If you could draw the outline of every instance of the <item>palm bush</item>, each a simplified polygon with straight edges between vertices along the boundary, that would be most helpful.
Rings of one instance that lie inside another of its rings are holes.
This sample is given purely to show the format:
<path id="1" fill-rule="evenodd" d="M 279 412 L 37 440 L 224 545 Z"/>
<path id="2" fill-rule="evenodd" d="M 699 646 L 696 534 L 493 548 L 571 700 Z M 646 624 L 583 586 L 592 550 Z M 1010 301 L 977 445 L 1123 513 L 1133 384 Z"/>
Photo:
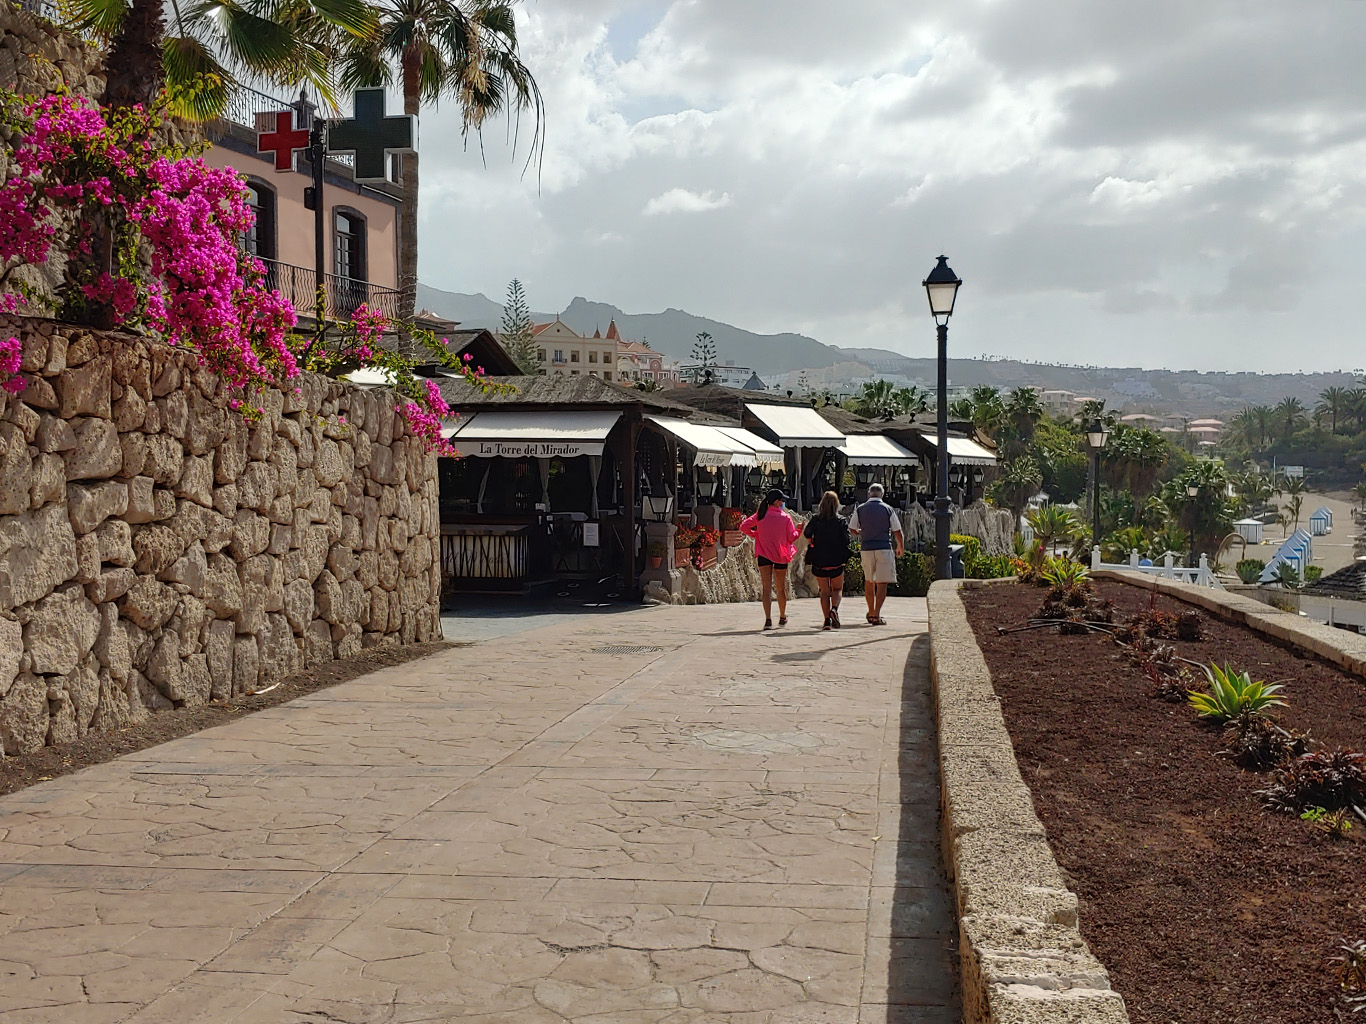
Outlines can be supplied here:
<path id="1" fill-rule="evenodd" d="M 1253 584 L 1257 583 L 1265 566 L 1264 560 L 1255 558 L 1246 558 L 1236 562 L 1235 571 L 1241 581 L 1245 584 Z"/>
<path id="2" fill-rule="evenodd" d="M 1076 514 L 1071 510 L 1050 503 L 1046 503 L 1026 513 L 1026 518 L 1037 540 L 1041 542 L 1043 553 L 1051 555 L 1055 542 L 1071 537 L 1081 527 Z"/>
<path id="3" fill-rule="evenodd" d="M 1236 672 L 1227 666 L 1222 669 L 1213 663 L 1205 669 L 1211 688 L 1209 693 L 1189 691 L 1188 701 L 1199 713 L 1201 717 L 1215 724 L 1222 724 L 1264 716 L 1275 706 L 1286 706 L 1286 701 L 1277 695 L 1282 686 L 1252 680 L 1248 672 Z"/>
<path id="4" fill-rule="evenodd" d="M 1065 558 L 1050 558 L 1045 561 L 1041 571 L 1041 576 L 1046 583 L 1058 588 L 1071 589 L 1089 581 L 1091 571 L 1085 564 Z"/>

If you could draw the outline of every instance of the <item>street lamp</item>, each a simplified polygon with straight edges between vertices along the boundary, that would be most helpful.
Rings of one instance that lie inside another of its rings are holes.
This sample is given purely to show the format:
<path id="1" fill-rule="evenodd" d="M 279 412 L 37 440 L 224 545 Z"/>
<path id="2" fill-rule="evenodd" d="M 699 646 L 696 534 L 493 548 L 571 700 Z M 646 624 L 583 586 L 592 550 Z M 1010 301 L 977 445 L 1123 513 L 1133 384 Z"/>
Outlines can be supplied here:
<path id="1" fill-rule="evenodd" d="M 935 520 L 935 577 L 942 579 L 950 578 L 950 504 L 948 494 L 948 457 L 947 434 L 948 410 L 947 385 L 947 322 L 953 311 L 957 292 L 962 282 L 947 264 L 947 256 L 940 255 L 936 265 L 922 283 L 926 290 L 932 314 L 937 325 L 938 355 L 938 390 L 937 491 L 934 510 Z"/>
<path id="2" fill-rule="evenodd" d="M 1200 491 L 1199 484 L 1191 483 L 1185 488 L 1188 498 L 1190 534 L 1190 548 L 1188 560 L 1188 566 L 1194 568 L 1196 564 L 1196 555 L 1195 548 L 1196 544 L 1195 529 L 1196 522 L 1195 513 L 1195 503 Z"/>
<path id="3" fill-rule="evenodd" d="M 1092 545 L 1099 545 L 1100 535 L 1100 453 L 1107 444 L 1109 432 L 1103 420 L 1097 417 L 1090 422 L 1087 429 L 1087 442 L 1092 454 L 1093 472 L 1092 516 Z"/>

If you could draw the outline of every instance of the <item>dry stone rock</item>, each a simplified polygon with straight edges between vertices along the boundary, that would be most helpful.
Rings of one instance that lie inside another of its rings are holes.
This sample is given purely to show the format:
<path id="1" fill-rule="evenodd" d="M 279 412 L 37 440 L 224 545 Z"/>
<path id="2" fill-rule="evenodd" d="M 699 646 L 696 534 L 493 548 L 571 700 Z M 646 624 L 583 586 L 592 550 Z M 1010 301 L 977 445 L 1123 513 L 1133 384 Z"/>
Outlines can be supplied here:
<path id="1" fill-rule="evenodd" d="M 49 729 L 49 717 L 48 688 L 46 680 L 29 672 L 22 672 L 16 679 L 5 696 L 0 699 L 0 746 L 6 755 L 30 753 L 42 748 L 45 744 Z"/>
<path id="2" fill-rule="evenodd" d="M 99 352 L 98 342 L 93 334 L 82 333 L 73 336 L 69 339 L 66 359 L 68 368 L 83 366 L 95 357 Z M 110 365 L 107 361 L 103 361 L 106 366 Z"/>
<path id="3" fill-rule="evenodd" d="M 132 566 L 137 559 L 132 546 L 132 527 L 127 523 L 118 519 L 108 519 L 95 530 L 101 561 L 120 566 Z"/>
<path id="4" fill-rule="evenodd" d="M 182 439 L 186 433 L 189 416 L 189 407 L 184 391 L 175 391 L 155 401 L 160 412 L 164 431 L 174 439 Z"/>
<path id="5" fill-rule="evenodd" d="M 10 618 L 0 618 L 0 698 L 4 697 L 10 690 L 19 672 L 20 659 L 24 649 L 22 643 L 22 628 L 18 622 Z"/>
<path id="6" fill-rule="evenodd" d="M 25 404 L 35 409 L 56 410 L 59 406 L 59 400 L 54 387 L 50 382 L 41 377 L 35 376 L 25 376 L 26 388 L 20 395 L 20 400 Z"/>
<path id="7" fill-rule="evenodd" d="M 106 479 L 117 474 L 122 467 L 122 451 L 117 430 L 111 420 L 93 417 L 72 421 L 77 446 L 65 454 L 67 480 Z"/>
<path id="8" fill-rule="evenodd" d="M 331 572 L 324 570 L 317 579 L 314 585 L 315 601 L 318 615 L 331 625 L 345 621 L 345 608 L 341 586 Z"/>
<path id="9" fill-rule="evenodd" d="M 157 712 L 167 710 L 171 710 L 174 706 L 170 700 L 163 695 L 157 687 L 140 672 L 135 672 L 133 684 L 136 688 L 138 699 L 144 709 L 149 712 Z"/>
<path id="10" fill-rule="evenodd" d="M 69 514 L 69 524 L 76 534 L 87 534 L 101 526 L 109 517 L 122 515 L 127 511 L 129 491 L 126 485 L 118 481 L 110 480 L 95 484 L 72 483 L 67 486 L 67 510 Z"/>
<path id="11" fill-rule="evenodd" d="M 233 655 L 236 633 L 232 621 L 217 619 L 208 626 L 205 645 L 206 660 L 211 682 L 211 699 L 222 700 L 232 695 L 233 677 Z"/>
<path id="12" fill-rule="evenodd" d="M 11 423 L 0 423 L 0 514 L 9 514 L 27 511 L 30 506 L 30 495 L 33 484 L 33 459 L 30 453 L 27 440 L 19 427 Z"/>
<path id="13" fill-rule="evenodd" d="M 165 434 L 159 434 L 147 438 L 147 452 L 143 473 L 153 479 L 155 483 L 169 486 L 178 483 L 183 466 L 184 456 L 182 445 L 175 438 Z"/>
<path id="14" fill-rule="evenodd" d="M 308 625 L 304 635 L 304 657 L 307 667 L 328 662 L 334 659 L 334 650 L 332 642 L 330 625 L 324 620 L 316 619 Z"/>
<path id="15" fill-rule="evenodd" d="M 191 594 L 202 598 L 207 581 L 208 571 L 206 554 L 202 542 L 196 541 L 185 547 L 185 553 L 157 575 L 165 583 L 181 584 L 189 588 Z"/>
<path id="16" fill-rule="evenodd" d="M 40 452 L 47 453 L 66 452 L 76 447 L 76 436 L 69 421 L 50 414 L 42 414 L 35 438 L 35 442 Z"/>
<path id="17" fill-rule="evenodd" d="M 258 686 L 260 669 L 260 654 L 257 640 L 253 637 L 238 636 L 233 643 L 233 694 L 245 694 L 254 692 Z"/>
<path id="18" fill-rule="evenodd" d="M 154 494 L 154 482 L 150 476 L 135 476 L 127 483 L 127 510 L 124 517 L 128 523 L 138 524 L 152 522 L 157 516 Z"/>
<path id="19" fill-rule="evenodd" d="M 42 454 L 34 461 L 31 494 L 31 507 L 39 508 L 50 502 L 60 500 L 65 493 L 66 485 L 65 463 L 58 454 Z"/>
<path id="20" fill-rule="evenodd" d="M 100 668 L 97 673 L 98 689 L 97 703 L 90 726 L 91 732 L 111 732 L 125 728 L 132 723 L 127 701 L 121 688 L 105 669 Z"/>
<path id="21" fill-rule="evenodd" d="M 268 616 L 268 629 L 261 637 L 262 659 L 273 677 L 282 677 L 292 674 L 300 669 L 302 661 L 299 644 L 294 637 L 294 633 L 284 615 L 279 613 L 273 613 Z"/>
<path id="22" fill-rule="evenodd" d="M 185 456 L 179 480 L 172 492 L 179 497 L 189 499 L 204 507 L 212 507 L 214 503 L 213 473 L 211 460 L 206 457 L 191 456 Z"/>
<path id="23" fill-rule="evenodd" d="M 241 612 L 243 605 L 243 595 L 241 579 L 235 561 L 220 553 L 209 556 L 202 592 L 196 594 L 214 613 L 220 619 L 231 619 Z"/>
<path id="24" fill-rule="evenodd" d="M 177 532 L 166 526 L 154 525 L 144 527 L 135 532 L 132 543 L 137 557 L 135 568 L 139 574 L 156 575 L 173 565 L 184 552 L 185 545 L 183 540 Z"/>
<path id="25" fill-rule="evenodd" d="M 305 580 L 296 579 L 283 588 L 283 611 L 290 627 L 295 633 L 303 634 L 309 623 L 314 617 L 315 600 L 313 587 Z"/>
<path id="26" fill-rule="evenodd" d="M 68 674 L 91 652 L 100 627 L 100 614 L 79 585 L 68 583 L 40 601 L 34 606 L 23 629 L 24 652 L 29 656 L 32 670 L 41 674 Z"/>
<path id="27" fill-rule="evenodd" d="M 144 398 L 131 388 L 126 388 L 119 399 L 112 404 L 112 416 L 115 426 L 121 433 L 139 430 L 144 425 L 147 408 L 147 404 Z"/>
<path id="28" fill-rule="evenodd" d="M 122 465 L 118 476 L 125 478 L 131 478 L 142 474 L 147 466 L 148 442 L 146 435 L 135 431 L 120 434 L 120 445 L 122 453 Z"/>
<path id="29" fill-rule="evenodd" d="M 191 655 L 185 659 L 182 680 L 185 696 L 185 703 L 193 707 L 207 703 L 212 697 L 212 682 L 207 663 L 207 656 L 201 652 Z"/>
<path id="30" fill-rule="evenodd" d="M 247 509 L 240 509 L 234 518 L 232 536 L 229 549 L 234 559 L 241 561 L 265 551 L 270 541 L 270 523 L 268 519 Z"/>
<path id="31" fill-rule="evenodd" d="M 174 495 L 170 490 L 163 488 L 155 488 L 153 492 L 153 521 L 162 521 L 174 518 L 176 510 L 176 500 Z"/>
<path id="32" fill-rule="evenodd" d="M 174 362 L 168 361 L 160 373 L 155 378 L 152 388 L 152 396 L 158 398 L 168 395 L 181 386 L 181 372 Z"/>
<path id="33" fill-rule="evenodd" d="M 77 570 L 73 577 L 73 581 L 84 584 L 92 582 L 101 574 L 101 561 L 99 555 L 98 541 L 91 533 L 77 538 Z"/>
<path id="34" fill-rule="evenodd" d="M 223 441 L 215 451 L 215 479 L 217 484 L 221 485 L 234 483 L 246 467 L 247 461 L 246 443 L 247 439 L 247 430 L 240 420 L 235 420 L 230 424 Z"/>
<path id="35" fill-rule="evenodd" d="M 164 625 L 174 613 L 178 602 L 178 595 L 171 588 L 149 576 L 140 576 L 120 601 L 121 616 L 144 630 L 152 630 Z"/>
<path id="36" fill-rule="evenodd" d="M 178 634 L 170 630 L 165 630 L 157 642 L 145 673 L 148 679 L 167 700 L 173 703 L 185 701 L 184 675 L 183 666 L 180 654 Z"/>
<path id="37" fill-rule="evenodd" d="M 111 364 L 108 360 L 99 359 L 88 362 L 76 369 L 69 368 L 56 377 L 56 390 L 59 401 L 59 414 L 64 419 L 86 415 L 108 419 L 111 415 Z"/>
<path id="38" fill-rule="evenodd" d="M 58 678 L 49 685 L 60 685 L 73 708 L 77 738 L 86 734 L 94 717 L 98 701 L 99 691 L 98 662 L 91 656 L 83 660 L 72 673 Z"/>
<path id="39" fill-rule="evenodd" d="M 188 419 L 183 438 L 184 445 L 191 454 L 198 456 L 209 456 L 222 441 L 225 433 L 225 422 L 228 412 L 197 390 L 189 395 Z"/>
<path id="40" fill-rule="evenodd" d="M 33 512 L 0 518 L 0 610 L 36 601 L 50 594 L 56 586 L 70 579 L 77 570 L 75 537 L 65 506 L 53 504 Z"/>
<path id="41" fill-rule="evenodd" d="M 101 623 L 92 651 L 101 667 L 106 670 L 114 680 L 125 685 L 130 679 L 132 670 L 132 654 L 127 629 L 120 625 L 118 609 L 114 604 L 104 604 L 99 607 Z"/>
<path id="42" fill-rule="evenodd" d="M 91 582 L 86 584 L 86 596 L 96 604 L 113 601 L 122 596 L 129 590 L 136 579 L 136 574 L 132 568 L 119 567 L 99 573 Z"/>
<path id="43" fill-rule="evenodd" d="M 278 480 L 278 471 L 267 462 L 252 462 L 246 468 L 238 481 L 239 502 L 242 506 L 264 512 L 268 510 L 275 499 Z"/>

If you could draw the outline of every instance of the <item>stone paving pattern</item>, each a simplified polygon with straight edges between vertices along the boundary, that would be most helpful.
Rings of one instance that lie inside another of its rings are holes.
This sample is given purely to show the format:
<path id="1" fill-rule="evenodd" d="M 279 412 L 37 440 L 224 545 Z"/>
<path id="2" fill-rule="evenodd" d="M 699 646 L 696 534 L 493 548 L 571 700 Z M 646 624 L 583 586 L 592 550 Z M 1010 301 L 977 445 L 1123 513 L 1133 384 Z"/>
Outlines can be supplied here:
<path id="1" fill-rule="evenodd" d="M 273 1024 L 456 1021 L 519 1024 L 860 1024 L 947 1024 L 957 1021 L 955 921 L 938 853 L 938 789 L 928 683 L 924 601 L 889 601 L 890 626 L 815 631 L 816 603 L 799 602 L 787 630 L 757 634 L 753 607 L 645 608 L 564 621 L 385 670 L 250 717 L 0 799 L 0 1018 L 7 1024 Z M 649 644 L 662 650 L 612 655 L 598 647 Z"/>

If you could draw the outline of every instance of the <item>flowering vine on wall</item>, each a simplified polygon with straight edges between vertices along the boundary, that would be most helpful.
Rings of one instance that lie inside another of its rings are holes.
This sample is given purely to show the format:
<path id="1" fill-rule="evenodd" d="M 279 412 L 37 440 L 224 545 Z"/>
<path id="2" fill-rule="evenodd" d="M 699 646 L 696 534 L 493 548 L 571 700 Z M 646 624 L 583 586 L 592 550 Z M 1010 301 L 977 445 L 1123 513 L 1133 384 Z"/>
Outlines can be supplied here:
<path id="1" fill-rule="evenodd" d="M 0 297 L 0 312 L 13 312 L 21 300 L 37 306 L 40 297 L 11 279 L 18 267 L 66 260 L 55 312 L 61 318 L 98 326 L 140 330 L 191 351 L 229 385 L 232 405 L 250 417 L 252 393 L 267 387 L 288 387 L 302 369 L 335 375 L 365 366 L 385 369 L 405 397 L 404 416 L 429 450 L 454 454 L 440 436 L 440 421 L 450 413 L 433 382 L 413 379 L 412 362 L 378 344 L 388 324 L 382 315 L 363 306 L 326 346 L 295 332 L 297 312 L 278 291 L 265 288 L 265 267 L 239 244 L 253 222 L 245 180 L 232 170 L 213 168 L 187 150 L 159 142 L 160 116 L 140 109 L 103 111 L 83 98 L 56 94 L 23 103 L 11 96 L 1 114 L 13 138 L 9 177 L 0 187 L 0 286 L 11 289 Z M 17 362 L 18 341 L 0 342 L 0 386 L 16 394 L 24 389 Z M 449 355 L 445 345 L 429 335 L 419 338 L 435 360 L 482 387 L 482 373 Z"/>

